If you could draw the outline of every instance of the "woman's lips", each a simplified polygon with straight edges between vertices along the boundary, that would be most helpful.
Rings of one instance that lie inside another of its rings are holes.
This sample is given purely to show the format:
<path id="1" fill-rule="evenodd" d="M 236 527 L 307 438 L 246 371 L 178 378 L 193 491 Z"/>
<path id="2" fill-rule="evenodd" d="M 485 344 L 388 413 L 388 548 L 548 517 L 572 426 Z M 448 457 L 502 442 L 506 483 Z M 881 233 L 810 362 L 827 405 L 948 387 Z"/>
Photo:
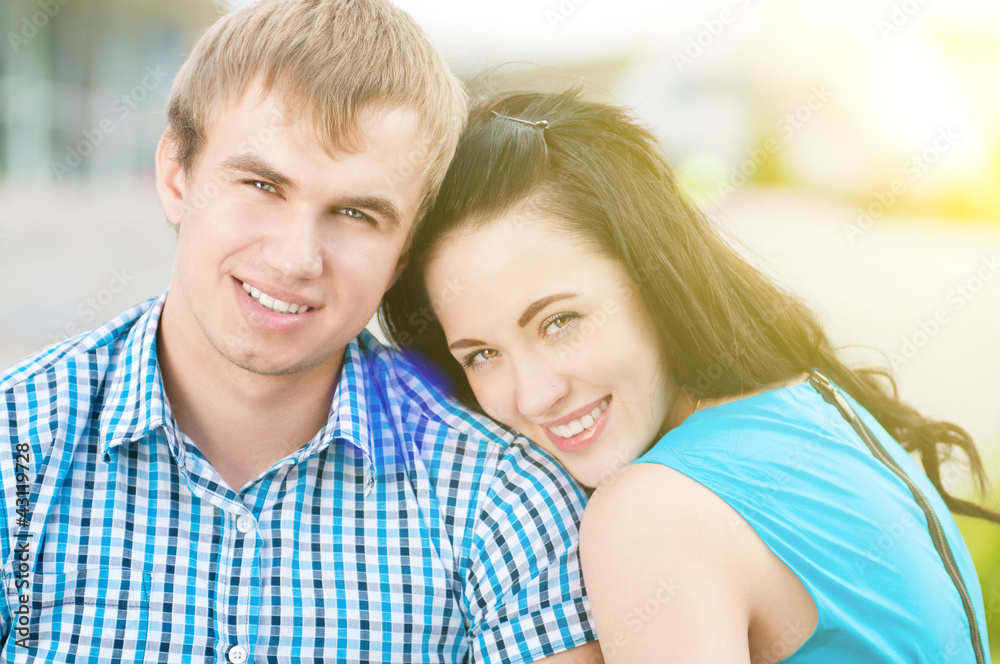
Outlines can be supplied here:
<path id="1" fill-rule="evenodd" d="M 551 443 L 559 450 L 568 453 L 578 452 L 590 446 L 604 430 L 610 417 L 611 397 L 607 396 L 591 406 L 586 407 L 570 415 L 560 419 L 540 426 Z"/>

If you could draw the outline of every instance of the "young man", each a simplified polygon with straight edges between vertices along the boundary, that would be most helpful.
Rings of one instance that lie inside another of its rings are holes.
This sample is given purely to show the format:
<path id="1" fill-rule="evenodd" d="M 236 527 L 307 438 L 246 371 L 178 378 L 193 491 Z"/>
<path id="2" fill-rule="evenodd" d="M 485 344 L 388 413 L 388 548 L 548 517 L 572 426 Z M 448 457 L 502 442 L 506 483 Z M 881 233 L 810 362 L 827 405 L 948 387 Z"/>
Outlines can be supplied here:
<path id="1" fill-rule="evenodd" d="M 600 661 L 575 553 L 582 495 L 555 464 L 514 435 L 459 409 L 425 382 L 408 362 L 382 348 L 362 329 L 401 267 L 413 225 L 433 198 L 465 117 L 462 89 L 410 18 L 383 0 L 265 0 L 221 20 L 201 40 L 174 82 L 166 131 L 156 154 L 158 187 L 167 217 L 179 234 L 171 289 L 93 331 L 27 358 L 0 378 L 0 440 L 2 572 L 7 601 L 0 608 L 3 661 L 218 661 L 459 662 Z"/>

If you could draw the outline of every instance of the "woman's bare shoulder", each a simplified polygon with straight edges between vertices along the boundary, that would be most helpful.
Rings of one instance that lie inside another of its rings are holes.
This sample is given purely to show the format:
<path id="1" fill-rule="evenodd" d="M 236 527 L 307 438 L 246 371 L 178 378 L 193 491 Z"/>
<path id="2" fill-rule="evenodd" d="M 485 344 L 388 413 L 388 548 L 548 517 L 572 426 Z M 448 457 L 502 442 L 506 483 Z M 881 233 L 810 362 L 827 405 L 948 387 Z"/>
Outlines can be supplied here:
<path id="1" fill-rule="evenodd" d="M 722 499 L 706 487 L 675 469 L 656 463 L 638 463 L 624 467 L 606 480 L 595 492 L 588 503 L 583 519 L 581 538 L 583 546 L 615 546 L 612 535 L 623 537 L 624 541 L 641 540 L 661 542 L 665 549 L 681 554 L 691 549 L 682 540 L 694 537 L 705 545 L 715 544 L 729 547 L 749 534 L 746 522 Z"/>
<path id="2" fill-rule="evenodd" d="M 706 487 L 673 468 L 654 463 L 638 463 L 618 471 L 595 492 L 587 506 L 581 528 L 581 560 L 602 646 L 606 647 L 608 638 L 620 641 L 615 651 L 629 661 L 747 661 L 748 654 L 773 644 L 775 628 L 789 610 L 807 616 L 804 628 L 793 646 L 804 641 L 815 625 L 815 606 L 796 577 L 780 562 L 746 521 L 730 505 Z"/>

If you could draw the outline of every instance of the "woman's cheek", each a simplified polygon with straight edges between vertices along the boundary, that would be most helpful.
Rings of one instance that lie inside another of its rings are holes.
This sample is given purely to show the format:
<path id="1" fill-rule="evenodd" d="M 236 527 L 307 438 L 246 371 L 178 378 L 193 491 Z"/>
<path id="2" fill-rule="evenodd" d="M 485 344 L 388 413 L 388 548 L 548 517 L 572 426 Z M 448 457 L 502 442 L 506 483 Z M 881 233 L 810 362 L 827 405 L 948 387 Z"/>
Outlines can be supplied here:
<path id="1" fill-rule="evenodd" d="M 485 377 L 477 377 L 469 380 L 477 400 L 487 415 L 503 424 L 516 428 L 517 420 L 516 410 L 513 406 L 513 391 L 504 392 L 501 385 L 497 385 L 498 381 L 489 379 Z"/>

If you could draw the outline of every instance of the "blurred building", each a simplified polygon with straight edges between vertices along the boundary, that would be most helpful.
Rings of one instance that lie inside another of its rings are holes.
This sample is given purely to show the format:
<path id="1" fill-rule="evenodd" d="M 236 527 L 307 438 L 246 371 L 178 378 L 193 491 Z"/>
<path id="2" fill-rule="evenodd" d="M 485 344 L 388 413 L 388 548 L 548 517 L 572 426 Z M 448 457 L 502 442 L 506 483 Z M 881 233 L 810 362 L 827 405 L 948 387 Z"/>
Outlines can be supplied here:
<path id="1" fill-rule="evenodd" d="M 0 180 L 66 183 L 127 175 L 151 168 L 152 150 L 164 124 L 163 110 L 173 76 L 194 39 L 225 7 L 208 0 L 5 0 L 0 7 L 0 32 L 4 42 L 0 51 Z"/>
<path id="2" fill-rule="evenodd" d="M 718 201 L 748 183 L 807 189 L 877 211 L 983 220 L 1000 217 L 1000 86 L 1000 9 L 988 1 L 962 0 L 947 4 L 897 0 L 808 5 L 788 0 L 711 0 L 701 3 L 588 0 L 510 0 L 502 7 L 458 0 L 394 0 L 417 19 L 464 77 L 508 59 L 543 63 L 551 68 L 531 81 L 549 78 L 549 87 L 566 87 L 568 70 L 636 109 L 660 133 L 668 154 L 709 198 Z M 149 170 L 171 78 L 198 34 L 218 16 L 249 0 L 3 0 L 0 19 L 0 180 L 84 183 Z M 953 142 L 938 139 L 943 130 Z"/>

